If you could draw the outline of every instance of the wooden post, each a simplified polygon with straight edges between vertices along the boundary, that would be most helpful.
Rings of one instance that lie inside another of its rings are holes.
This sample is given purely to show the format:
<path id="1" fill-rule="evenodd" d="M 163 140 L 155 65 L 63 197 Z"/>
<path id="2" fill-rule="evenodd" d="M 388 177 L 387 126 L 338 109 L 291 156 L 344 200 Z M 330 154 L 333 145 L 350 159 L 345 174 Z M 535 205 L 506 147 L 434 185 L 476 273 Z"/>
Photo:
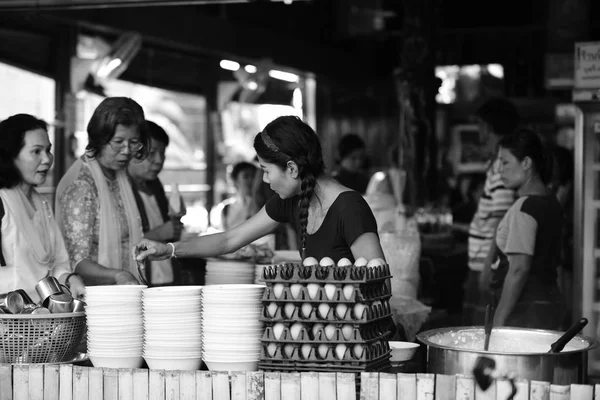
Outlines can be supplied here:
<path id="1" fill-rule="evenodd" d="M 181 400 L 196 400 L 196 388 L 195 371 L 191 371 L 187 370 L 188 371 L 180 371 L 180 387 L 179 391 Z"/>
<path id="2" fill-rule="evenodd" d="M 379 378 L 378 373 L 368 372 L 361 372 L 361 385 L 360 400 L 377 400 L 379 395 Z"/>
<path id="3" fill-rule="evenodd" d="M 12 366 L 9 364 L 0 364 L 0 400 L 13 400 L 12 393 Z"/>
<path id="4" fill-rule="evenodd" d="M 72 390 L 73 380 L 72 382 L 73 364 L 61 364 L 59 368 L 59 380 L 60 378 L 59 387 L 59 398 L 62 400 L 72 400 Z"/>
<path id="5" fill-rule="evenodd" d="M 281 373 L 281 398 L 287 400 L 301 400 L 301 396 L 300 373 Z"/>
<path id="6" fill-rule="evenodd" d="M 118 369 L 118 396 L 119 400 L 123 400 L 134 399 L 133 388 L 133 369 L 128 368 Z"/>
<path id="7" fill-rule="evenodd" d="M 475 400 L 475 383 L 472 376 L 462 375 L 456 375 L 456 400 Z"/>
<path id="8" fill-rule="evenodd" d="M 179 371 L 166 371 L 165 376 L 165 400 L 179 400 L 180 394 L 179 392 L 180 388 Z"/>
<path id="9" fill-rule="evenodd" d="M 246 372 L 231 372 L 231 400 L 247 400 L 246 387 Z"/>
<path id="10" fill-rule="evenodd" d="M 247 400 L 264 400 L 264 376 L 263 372 L 246 372 Z"/>
<path id="11" fill-rule="evenodd" d="M 28 400 L 29 396 L 29 369 L 27 364 L 23 365 L 17 364 L 13 366 L 13 396 L 14 400 Z"/>
<path id="12" fill-rule="evenodd" d="M 202 371 L 196 371 L 195 375 L 196 385 L 196 400 L 213 400 L 212 391 L 212 380 L 210 372 Z"/>
<path id="13" fill-rule="evenodd" d="M 435 400 L 454 400 L 456 395 L 456 380 L 454 375 L 447 375 L 439 374 L 435 376 Z"/>
<path id="14" fill-rule="evenodd" d="M 281 400 L 281 378 L 280 373 L 276 372 L 265 372 L 265 400 Z M 319 397 L 315 397 L 315 399 Z"/>
<path id="15" fill-rule="evenodd" d="M 594 387 L 591 385 L 571 384 L 571 399 L 584 400 L 593 400 L 593 391 Z"/>
<path id="16" fill-rule="evenodd" d="M 42 364 L 30 364 L 29 367 L 29 400 L 44 400 L 44 372 Z"/>
<path id="17" fill-rule="evenodd" d="M 534 381 L 530 381 L 530 400 L 549 400 L 550 388 L 550 382 Z"/>
<path id="18" fill-rule="evenodd" d="M 90 400 L 104 400 L 104 383 L 103 368 L 89 368 L 88 375 L 88 389 L 89 387 L 88 398 Z M 146 384 L 146 391 L 147 389 L 147 382 Z M 140 397 L 141 400 L 145 400 L 144 399 Z"/>
<path id="19" fill-rule="evenodd" d="M 88 400 L 89 396 L 89 381 L 88 368 L 80 366 L 73 366 L 73 388 L 72 386 L 73 394 L 73 399 L 78 400 Z"/>
<path id="20" fill-rule="evenodd" d="M 336 381 L 337 391 L 337 399 L 344 400 L 356 400 L 356 386 L 355 377 L 354 373 L 338 373 Z M 306 390 L 302 386 L 302 391 Z"/>
<path id="21" fill-rule="evenodd" d="M 103 388 L 104 400 L 118 400 L 118 395 L 119 391 L 118 384 L 118 369 L 114 368 L 103 368 Z"/>
<path id="22" fill-rule="evenodd" d="M 600 400 L 600 384 L 596 384 L 595 387 L 595 391 L 594 389 L 595 396 L 594 400 Z"/>
<path id="23" fill-rule="evenodd" d="M 337 395 L 336 381 L 336 377 L 335 373 L 321 372 L 319 375 L 319 400 L 325 400 L 336 399 Z M 283 398 L 286 400 L 288 398 Z"/>
<path id="24" fill-rule="evenodd" d="M 397 380 L 395 374 L 381 373 L 379 375 L 379 400 L 397 400 Z"/>
<path id="25" fill-rule="evenodd" d="M 435 375 L 431 374 L 419 373 L 416 378 L 417 380 L 417 400 L 434 400 L 435 386 Z"/>
<path id="26" fill-rule="evenodd" d="M 301 372 L 301 385 L 302 389 L 301 394 L 301 400 L 311 400 L 318 399 L 319 393 L 319 385 L 318 374 L 315 372 Z"/>
<path id="27" fill-rule="evenodd" d="M 550 387 L 550 395 L 549 399 L 552 400 L 570 400 L 571 396 L 570 395 L 570 386 L 568 385 L 557 385 L 551 384 Z"/>
<path id="28" fill-rule="evenodd" d="M 159 370 L 149 369 L 149 400 L 165 400 L 165 370 Z"/>
<path id="29" fill-rule="evenodd" d="M 478 400 L 496 400 L 497 398 L 497 394 L 496 383 L 494 380 L 488 389 L 484 391 L 477 385 L 475 385 L 475 398 Z M 503 400 L 507 398 L 503 397 L 505 398 L 500 397 L 499 399 Z"/>
<path id="30" fill-rule="evenodd" d="M 212 384 L 213 400 L 230 400 L 230 392 L 229 377 L 228 372 L 222 371 L 212 371 Z"/>
<path id="31" fill-rule="evenodd" d="M 149 400 L 149 374 L 147 369 L 133 369 L 133 398 L 136 400 Z"/>
<path id="32" fill-rule="evenodd" d="M 59 364 L 49 364 L 44 366 L 44 400 L 59 400 Z M 0 394 L 0 400 L 3 396 Z M 0 392 L 3 390 L 0 387 Z"/>
<path id="33" fill-rule="evenodd" d="M 417 393 L 416 374 L 410 374 L 398 373 L 397 376 L 397 396 L 399 400 L 408 399 L 417 399 Z"/>

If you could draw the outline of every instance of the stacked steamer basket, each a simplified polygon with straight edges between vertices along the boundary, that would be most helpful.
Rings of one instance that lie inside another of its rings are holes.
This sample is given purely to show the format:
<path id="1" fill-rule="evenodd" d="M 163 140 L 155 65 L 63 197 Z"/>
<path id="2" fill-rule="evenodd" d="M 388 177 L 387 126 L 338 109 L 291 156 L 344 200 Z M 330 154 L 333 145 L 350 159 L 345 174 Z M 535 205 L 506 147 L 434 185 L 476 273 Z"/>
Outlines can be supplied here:
<path id="1" fill-rule="evenodd" d="M 259 368 L 266 371 L 320 371 L 343 372 L 382 371 L 390 368 L 390 350 L 388 341 L 395 331 L 389 304 L 391 295 L 389 266 L 381 259 L 372 260 L 367 264 L 366 259 L 360 258 L 353 266 L 348 259 L 341 259 L 337 267 L 330 258 L 324 258 L 319 265 L 316 259 L 307 258 L 303 265 L 286 263 L 265 268 L 264 277 L 267 286 L 263 298 L 263 310 L 262 319 L 265 324 Z"/>

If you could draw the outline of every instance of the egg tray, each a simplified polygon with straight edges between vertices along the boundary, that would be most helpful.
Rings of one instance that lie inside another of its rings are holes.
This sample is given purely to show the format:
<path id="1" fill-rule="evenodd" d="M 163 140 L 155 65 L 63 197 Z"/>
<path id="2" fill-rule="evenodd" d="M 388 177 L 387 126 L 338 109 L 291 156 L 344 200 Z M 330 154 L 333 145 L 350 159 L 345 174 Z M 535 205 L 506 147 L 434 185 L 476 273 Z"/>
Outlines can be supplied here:
<path id="1" fill-rule="evenodd" d="M 263 281 L 267 283 L 338 283 L 342 284 L 349 283 L 370 283 L 385 280 L 391 278 L 389 265 L 384 265 L 369 267 L 364 266 L 360 267 L 348 266 L 343 267 L 331 266 L 305 266 L 295 263 L 281 263 L 283 264 L 272 265 L 264 267 L 262 273 Z"/>
<path id="2" fill-rule="evenodd" d="M 334 372 L 356 373 L 358 374 L 362 372 L 385 372 L 391 370 L 391 365 L 388 359 L 384 359 L 379 362 L 366 365 L 367 366 L 331 365 L 313 364 L 299 365 L 295 363 L 294 364 L 286 365 L 278 363 L 264 362 L 258 362 L 258 369 L 265 372 Z M 357 377 L 356 385 L 358 394 L 360 391 L 360 377 Z"/>
<path id="3" fill-rule="evenodd" d="M 391 292 L 389 280 L 375 282 L 366 284 L 354 283 L 327 283 L 322 286 L 316 283 L 268 283 L 263 295 L 262 302 L 306 302 L 321 303 L 325 302 L 348 303 L 365 302 L 379 300 L 388 300 L 391 296 Z M 274 284 L 284 284 L 283 289 L 279 296 L 276 296 Z M 325 285 L 330 284 L 335 286 L 334 292 L 328 295 Z M 310 285 L 319 285 L 312 297 L 310 292 L 315 289 L 307 287 Z M 346 287 L 352 287 L 350 296 L 347 298 Z M 291 286 L 299 285 L 295 287 Z"/>
<path id="4" fill-rule="evenodd" d="M 302 326 L 295 340 L 291 333 L 291 326 L 285 325 L 280 337 L 276 338 L 273 330 L 273 326 L 266 326 L 261 342 L 266 343 L 297 344 L 343 344 L 352 345 L 357 344 L 368 345 L 373 342 L 391 337 L 396 333 L 396 326 L 390 317 L 388 320 L 383 320 L 377 323 L 370 325 L 356 325 L 352 326 L 352 332 L 348 338 L 343 333 L 343 325 L 351 325 L 349 324 L 336 324 L 334 333 L 329 339 L 325 332 L 325 326 L 314 334 L 306 326 Z"/>
<path id="5" fill-rule="evenodd" d="M 389 317 L 393 314 L 388 301 L 383 299 L 383 301 L 366 303 L 361 315 L 359 316 L 355 314 L 355 307 L 347 306 L 344 315 L 340 316 L 337 312 L 338 304 L 329 308 L 326 315 L 322 315 L 319 311 L 319 306 L 313 306 L 308 316 L 302 311 L 302 306 L 296 306 L 291 315 L 287 315 L 285 311 L 285 307 L 278 306 L 272 317 L 267 306 L 263 306 L 262 313 L 260 320 L 264 322 L 305 322 L 309 323 L 326 322 L 343 322 L 355 324 L 369 324 Z"/>

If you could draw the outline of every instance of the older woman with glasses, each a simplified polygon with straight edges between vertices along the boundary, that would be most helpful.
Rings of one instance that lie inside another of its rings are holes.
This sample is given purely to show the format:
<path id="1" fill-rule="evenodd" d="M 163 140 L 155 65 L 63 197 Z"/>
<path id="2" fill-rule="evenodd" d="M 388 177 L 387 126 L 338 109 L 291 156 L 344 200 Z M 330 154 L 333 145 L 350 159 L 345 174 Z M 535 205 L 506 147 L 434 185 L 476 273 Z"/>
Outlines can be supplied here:
<path id="1" fill-rule="evenodd" d="M 56 217 L 64 237 L 71 262 L 88 285 L 113 284 L 137 284 L 139 275 L 136 263 L 131 260 L 129 250 L 142 236 L 141 220 L 134 197 L 132 186 L 126 171 L 128 164 L 134 159 L 141 160 L 146 156 L 149 142 L 143 109 L 134 101 L 124 97 L 113 97 L 106 99 L 95 109 L 87 128 L 89 141 L 85 154 L 72 165 L 58 185 L 56 199 Z"/>

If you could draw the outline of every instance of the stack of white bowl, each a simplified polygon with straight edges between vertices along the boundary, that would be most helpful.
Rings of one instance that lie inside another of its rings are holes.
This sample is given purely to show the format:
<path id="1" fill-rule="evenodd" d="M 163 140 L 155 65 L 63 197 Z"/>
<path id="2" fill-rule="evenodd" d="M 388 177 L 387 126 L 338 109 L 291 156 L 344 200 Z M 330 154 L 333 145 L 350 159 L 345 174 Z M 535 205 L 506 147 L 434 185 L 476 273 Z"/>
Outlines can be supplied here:
<path id="1" fill-rule="evenodd" d="M 202 300 L 203 308 L 202 321 L 203 343 L 203 359 L 209 370 L 220 371 L 253 371 L 257 370 L 261 349 L 261 340 L 263 332 L 263 325 L 260 319 L 262 309 L 261 300 L 265 287 L 261 285 L 249 284 L 240 285 L 239 284 L 205 286 Z"/>
<path id="2" fill-rule="evenodd" d="M 254 264 L 250 262 L 234 260 L 214 259 L 208 259 L 206 265 L 205 285 L 211 285 L 234 284 L 252 284 L 254 281 L 254 275 L 255 273 Z"/>
<path id="3" fill-rule="evenodd" d="M 201 365 L 201 350 L 202 342 L 201 319 L 201 308 L 202 286 L 172 286 L 144 289 L 142 297 L 144 316 L 144 357 L 150 369 L 189 370 L 198 370 Z"/>
<path id="4" fill-rule="evenodd" d="M 87 320 L 87 340 L 88 356 L 95 367 L 126 368 L 137 368 L 142 366 L 143 362 L 142 354 L 143 336 L 142 303 L 142 290 L 148 286 L 140 285 L 112 285 L 108 286 L 87 286 L 85 300 L 87 304 L 85 311 Z"/>

